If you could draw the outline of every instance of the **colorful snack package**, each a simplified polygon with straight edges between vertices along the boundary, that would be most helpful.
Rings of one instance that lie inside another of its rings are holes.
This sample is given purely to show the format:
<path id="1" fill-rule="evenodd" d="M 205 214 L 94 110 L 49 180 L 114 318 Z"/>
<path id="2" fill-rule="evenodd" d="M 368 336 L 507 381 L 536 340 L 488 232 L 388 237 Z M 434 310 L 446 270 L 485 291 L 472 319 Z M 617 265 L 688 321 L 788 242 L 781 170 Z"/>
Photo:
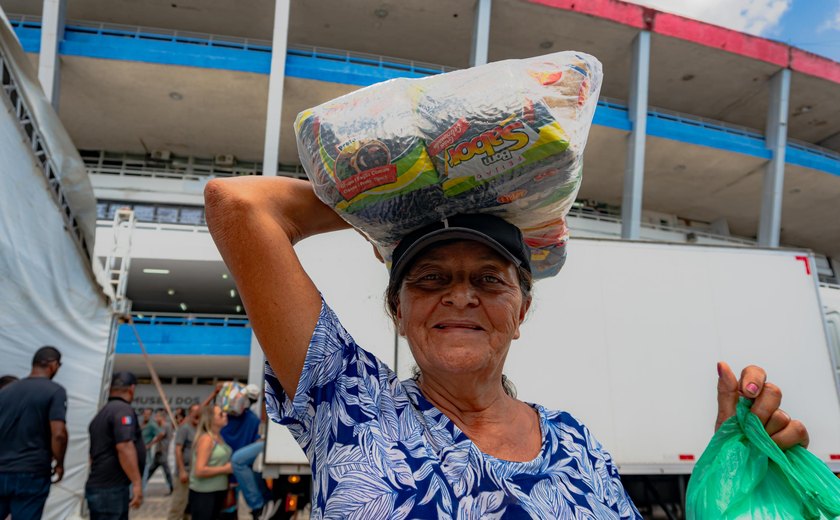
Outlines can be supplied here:
<path id="1" fill-rule="evenodd" d="M 241 415 L 249 405 L 249 401 L 245 391 L 245 386 L 239 383 L 232 381 L 224 383 L 216 397 L 215 402 L 223 411 L 229 414 L 237 416 Z"/>
<path id="2" fill-rule="evenodd" d="M 300 113 L 295 126 L 300 158 L 319 198 L 370 239 L 387 261 L 402 236 L 418 228 L 456 213 L 492 212 L 520 227 L 532 252 L 532 267 L 537 278 L 557 274 L 565 259 L 565 241 L 569 238 L 564 219 L 574 200 L 581 181 L 583 151 L 600 90 L 602 65 L 592 56 L 572 51 L 522 60 L 510 60 L 421 79 L 396 79 L 368 87 Z"/>

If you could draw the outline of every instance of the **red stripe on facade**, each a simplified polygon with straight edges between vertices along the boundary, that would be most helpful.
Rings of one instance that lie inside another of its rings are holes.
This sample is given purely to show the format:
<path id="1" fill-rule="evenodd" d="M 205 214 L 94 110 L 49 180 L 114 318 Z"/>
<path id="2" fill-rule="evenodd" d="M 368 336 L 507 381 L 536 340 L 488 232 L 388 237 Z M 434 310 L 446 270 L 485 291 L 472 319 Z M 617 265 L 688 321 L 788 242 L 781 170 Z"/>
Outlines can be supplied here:
<path id="1" fill-rule="evenodd" d="M 666 13 L 656 12 L 653 21 L 653 29 L 655 33 L 690 41 L 709 47 L 716 48 L 730 52 L 777 65 L 781 67 L 787 67 L 789 58 L 788 47 L 784 44 L 713 25 Z"/>
<path id="2" fill-rule="evenodd" d="M 687 18 L 616 0 L 525 0 L 531 3 L 587 15 L 641 29 L 648 29 L 660 35 L 676 38 L 773 64 L 783 68 L 788 67 L 795 71 L 840 84 L 840 63 L 778 42 L 705 23 Z"/>
<path id="3" fill-rule="evenodd" d="M 646 28 L 645 14 L 652 11 L 637 5 L 614 0 L 527 0 L 532 3 L 593 16 L 641 29 Z"/>
<path id="4" fill-rule="evenodd" d="M 797 48 L 791 48 L 790 63 L 790 68 L 795 71 L 828 80 L 836 83 L 840 83 L 840 63 L 834 61 Z"/>

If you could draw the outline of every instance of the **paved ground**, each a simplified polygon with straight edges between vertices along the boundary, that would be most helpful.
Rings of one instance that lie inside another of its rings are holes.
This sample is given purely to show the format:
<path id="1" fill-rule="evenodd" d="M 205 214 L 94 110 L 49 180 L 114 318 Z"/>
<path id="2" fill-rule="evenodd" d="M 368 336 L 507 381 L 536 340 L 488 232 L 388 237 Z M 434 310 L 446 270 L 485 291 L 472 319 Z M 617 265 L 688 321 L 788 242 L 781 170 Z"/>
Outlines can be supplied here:
<path id="1" fill-rule="evenodd" d="M 165 519 L 168 513 L 170 504 L 169 496 L 165 495 L 168 491 L 168 487 L 162 476 L 157 475 L 149 481 L 146 490 L 146 496 L 143 504 L 139 510 L 133 510 L 130 515 L 131 520 L 138 519 Z"/>

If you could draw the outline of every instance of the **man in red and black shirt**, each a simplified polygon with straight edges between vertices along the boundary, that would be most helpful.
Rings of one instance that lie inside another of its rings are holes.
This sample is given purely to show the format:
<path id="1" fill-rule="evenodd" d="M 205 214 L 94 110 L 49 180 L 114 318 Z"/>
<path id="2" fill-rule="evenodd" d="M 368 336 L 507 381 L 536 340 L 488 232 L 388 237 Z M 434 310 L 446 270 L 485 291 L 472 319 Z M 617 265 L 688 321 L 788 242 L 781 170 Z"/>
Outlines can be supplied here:
<path id="1" fill-rule="evenodd" d="M 137 380 L 131 372 L 118 372 L 113 375 L 108 402 L 93 419 L 89 426 L 91 469 L 85 490 L 91 520 L 128 520 L 128 508 L 138 508 L 143 503 L 142 478 L 145 461 L 145 450 L 136 414 L 130 404 L 133 399 Z"/>

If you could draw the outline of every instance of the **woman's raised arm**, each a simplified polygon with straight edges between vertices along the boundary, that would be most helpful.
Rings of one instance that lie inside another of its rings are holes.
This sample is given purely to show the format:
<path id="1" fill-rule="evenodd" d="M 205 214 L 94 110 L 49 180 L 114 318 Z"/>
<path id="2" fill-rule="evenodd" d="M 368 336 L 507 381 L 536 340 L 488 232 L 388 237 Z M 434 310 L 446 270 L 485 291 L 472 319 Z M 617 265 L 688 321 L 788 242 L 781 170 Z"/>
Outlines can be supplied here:
<path id="1" fill-rule="evenodd" d="M 318 291 L 302 267 L 292 245 L 307 237 L 349 227 L 335 212 L 318 200 L 308 182 L 284 177 L 241 177 L 210 180 L 205 189 L 206 220 L 211 234 L 236 283 L 255 334 L 271 366 L 289 397 L 294 397 L 311 337 L 318 319 L 321 304 Z"/>

